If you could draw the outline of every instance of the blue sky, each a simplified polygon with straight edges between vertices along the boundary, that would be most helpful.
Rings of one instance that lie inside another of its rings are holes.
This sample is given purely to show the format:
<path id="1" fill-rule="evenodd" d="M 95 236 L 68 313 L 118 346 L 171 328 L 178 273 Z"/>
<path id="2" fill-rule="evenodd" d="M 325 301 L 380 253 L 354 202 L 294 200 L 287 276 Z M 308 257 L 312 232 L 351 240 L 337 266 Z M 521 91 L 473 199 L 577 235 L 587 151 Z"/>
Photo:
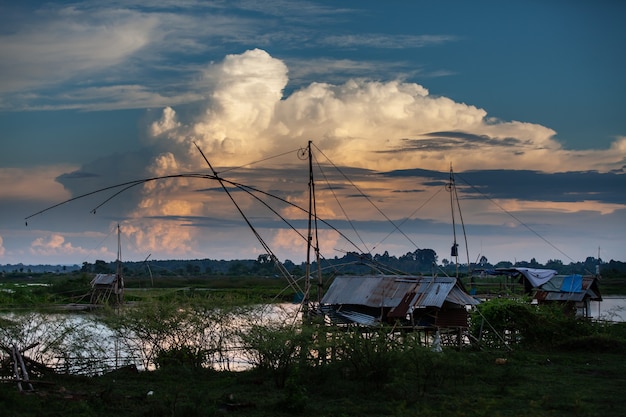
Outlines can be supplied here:
<path id="1" fill-rule="evenodd" d="M 167 180 L 131 189 L 90 215 L 90 210 L 110 195 L 105 193 L 58 207 L 24 224 L 24 217 L 56 203 L 99 188 L 139 178 L 176 173 L 207 171 L 193 143 L 197 143 L 227 179 L 252 185 L 304 205 L 308 175 L 296 151 L 312 140 L 321 163 L 333 161 L 361 191 L 350 190 L 344 177 L 327 166 L 320 174 L 319 215 L 345 229 L 363 252 L 401 254 L 420 248 L 434 248 L 441 259 L 448 258 L 452 235 L 446 179 L 451 164 L 457 177 L 471 261 L 483 254 L 490 260 L 583 260 L 600 252 L 603 259 L 626 260 L 626 83 L 623 76 L 626 60 L 626 4 L 618 1 L 526 1 L 522 2 L 406 1 L 208 1 L 26 2 L 0 6 L 0 263 L 79 263 L 115 259 L 116 242 L 110 233 L 121 223 L 125 258 L 256 258 L 264 250 L 211 180 Z M 304 260 L 302 242 L 286 225 L 244 193 L 235 193 L 279 259 Z M 323 254 L 329 258 L 356 249 L 328 229 L 321 232 Z M 286 206 L 275 209 L 301 227 L 302 216 Z M 386 217 L 400 225 L 409 239 L 393 230 Z"/>

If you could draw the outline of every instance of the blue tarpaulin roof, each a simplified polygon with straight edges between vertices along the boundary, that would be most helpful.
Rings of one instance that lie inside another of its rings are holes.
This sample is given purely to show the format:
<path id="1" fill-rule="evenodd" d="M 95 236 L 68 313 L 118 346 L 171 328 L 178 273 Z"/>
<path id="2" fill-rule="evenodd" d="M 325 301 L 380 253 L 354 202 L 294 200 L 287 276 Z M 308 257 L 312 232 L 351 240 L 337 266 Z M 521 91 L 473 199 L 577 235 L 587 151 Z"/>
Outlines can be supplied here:
<path id="1" fill-rule="evenodd" d="M 583 279 L 582 275 L 574 274 L 567 276 L 563 277 L 563 281 L 560 288 L 561 292 L 582 292 L 582 283 Z"/>

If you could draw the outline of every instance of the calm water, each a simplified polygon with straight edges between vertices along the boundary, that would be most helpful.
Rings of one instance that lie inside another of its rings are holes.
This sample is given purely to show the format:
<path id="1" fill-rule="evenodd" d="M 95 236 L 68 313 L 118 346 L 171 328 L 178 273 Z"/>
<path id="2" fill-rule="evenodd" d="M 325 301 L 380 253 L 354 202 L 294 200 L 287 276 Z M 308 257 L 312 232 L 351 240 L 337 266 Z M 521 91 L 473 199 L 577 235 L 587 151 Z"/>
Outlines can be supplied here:
<path id="1" fill-rule="evenodd" d="M 626 322 L 626 296 L 622 295 L 618 295 L 614 296 L 604 296 L 602 302 L 591 302 L 590 310 L 592 318 L 621 322 Z"/>
<path id="2" fill-rule="evenodd" d="M 222 350 L 218 356 L 212 358 L 213 367 L 219 370 L 242 370 L 251 367 L 250 356 L 240 345 L 236 332 L 252 325 L 266 325 L 272 323 L 292 324 L 298 315 L 298 305 L 290 304 L 273 304 L 254 307 L 242 315 L 236 313 L 227 317 L 224 321 L 208 323 L 211 328 L 205 328 L 204 332 L 182 333 L 174 335 L 170 341 L 165 334 L 156 345 L 155 340 L 145 341 L 137 335 L 126 338 L 116 335 L 114 331 L 98 320 L 96 315 L 89 313 L 40 313 L 36 312 L 20 313 L 0 313 L 0 319 L 7 319 L 16 324 L 15 329 L 0 325 L 0 343 L 8 346 L 15 344 L 20 347 L 34 346 L 24 354 L 38 361 L 61 370 L 74 373 L 96 374 L 127 365 L 134 365 L 140 369 L 154 369 L 154 349 L 165 348 L 182 336 L 188 336 L 191 344 L 196 343 L 215 347 L 217 342 Z"/>
<path id="3" fill-rule="evenodd" d="M 117 368 L 124 365 L 133 364 L 142 369 L 153 368 L 154 364 L 147 360 L 146 353 L 150 354 L 150 349 L 133 349 L 126 345 L 106 326 L 94 319 L 93 315 L 77 313 L 55 314 L 28 313 L 24 314 L 2 313 L 0 317 L 21 322 L 20 336 L 7 334 L 7 328 L 0 328 L 0 343 L 15 343 L 20 346 L 28 346 L 36 342 L 42 342 L 28 351 L 27 355 L 41 362 L 50 364 L 70 372 L 75 371 L 79 373 L 98 373 Z M 590 314 L 593 318 L 617 322 L 626 322 L 626 296 L 606 296 L 602 302 L 591 302 Z M 226 354 L 213 362 L 213 366 L 218 369 L 242 370 L 250 367 L 249 357 L 241 349 L 236 340 L 225 340 Z M 258 306 L 263 312 L 263 322 L 278 322 L 293 321 L 297 315 L 297 306 L 293 305 Z M 239 318 L 235 316 L 230 319 L 226 327 L 239 328 L 250 324 L 247 316 Z M 93 366 L 94 361 L 98 361 L 98 366 Z M 225 335 L 233 335 L 229 330 Z M 49 350 L 50 345 L 55 349 Z"/>

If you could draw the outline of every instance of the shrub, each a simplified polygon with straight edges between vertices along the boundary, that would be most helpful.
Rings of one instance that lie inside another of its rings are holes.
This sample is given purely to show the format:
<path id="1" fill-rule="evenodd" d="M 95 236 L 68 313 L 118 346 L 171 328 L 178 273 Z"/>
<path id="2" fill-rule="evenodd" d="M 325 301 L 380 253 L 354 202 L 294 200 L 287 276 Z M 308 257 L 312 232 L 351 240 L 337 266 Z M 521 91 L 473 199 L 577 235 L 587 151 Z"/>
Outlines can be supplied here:
<path id="1" fill-rule="evenodd" d="M 494 348 L 519 345 L 524 347 L 543 348 L 554 347 L 566 339 L 588 335 L 593 332 L 593 327 L 587 320 L 567 315 L 559 305 L 532 305 L 527 299 L 494 299 L 479 305 L 472 315 L 470 332 L 472 336 L 482 344 Z"/>
<path id="2" fill-rule="evenodd" d="M 273 374 L 276 386 L 280 388 L 284 387 L 288 377 L 297 365 L 306 365 L 311 337 L 306 328 L 297 329 L 285 324 L 268 324 L 261 325 L 256 324 L 240 331 L 240 337 L 249 360 L 256 368 L 262 371 L 267 371 Z"/>
<path id="3" fill-rule="evenodd" d="M 398 341 L 393 338 L 383 329 L 364 329 L 355 327 L 344 333 L 338 342 L 338 359 L 350 365 L 350 370 L 354 377 L 380 385 L 389 381 L 399 357 Z"/>

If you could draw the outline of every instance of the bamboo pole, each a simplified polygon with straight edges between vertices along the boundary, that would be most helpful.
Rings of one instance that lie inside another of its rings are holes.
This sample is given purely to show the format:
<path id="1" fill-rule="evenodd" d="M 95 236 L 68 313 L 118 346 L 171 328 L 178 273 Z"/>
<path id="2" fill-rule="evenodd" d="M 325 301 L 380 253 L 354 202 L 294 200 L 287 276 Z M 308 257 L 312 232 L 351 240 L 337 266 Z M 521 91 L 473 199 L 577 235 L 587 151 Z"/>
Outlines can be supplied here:
<path id="1" fill-rule="evenodd" d="M 22 377 L 27 383 L 30 391 L 34 390 L 33 386 L 32 385 L 29 380 L 29 376 L 24 361 L 23 357 L 20 351 L 17 351 L 17 356 L 20 366 L 22 373 Z"/>
<path id="2" fill-rule="evenodd" d="M 15 378 L 17 381 L 18 390 L 23 393 L 23 389 L 21 381 L 20 373 L 18 368 L 17 359 L 17 350 L 14 344 L 11 349 L 11 355 L 13 363 L 13 370 Z"/>

